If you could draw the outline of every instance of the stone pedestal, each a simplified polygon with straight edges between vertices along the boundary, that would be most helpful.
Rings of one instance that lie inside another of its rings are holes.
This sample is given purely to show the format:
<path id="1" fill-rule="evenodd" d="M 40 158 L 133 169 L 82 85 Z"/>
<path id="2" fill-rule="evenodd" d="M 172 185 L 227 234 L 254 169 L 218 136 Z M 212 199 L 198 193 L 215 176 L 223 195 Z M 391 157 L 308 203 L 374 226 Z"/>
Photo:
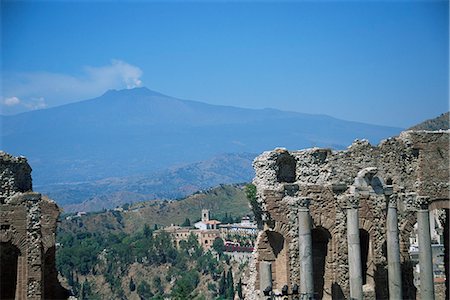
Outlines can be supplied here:
<path id="1" fill-rule="evenodd" d="M 399 244 L 398 225 L 397 202 L 397 195 L 391 195 L 389 198 L 387 216 L 387 249 L 388 269 L 389 291 L 389 299 L 394 300 L 403 299 L 402 294 L 402 280 L 401 273 L 400 250 Z"/>
<path id="2" fill-rule="evenodd" d="M 300 198 L 300 206 L 298 212 L 299 240 L 299 250 L 300 272 L 300 294 L 302 295 L 302 299 L 314 299 L 314 290 L 313 267 L 312 248 L 311 225 L 311 219 L 309 209 L 311 199 L 304 197 Z"/>
<path id="3" fill-rule="evenodd" d="M 359 201 L 358 197 L 353 195 L 348 196 L 347 219 L 347 228 L 348 250 L 349 273 L 350 287 L 350 298 L 353 299 L 363 300 L 362 277 L 361 252 L 360 244 L 359 229 L 359 212 L 358 214 Z"/>
<path id="4" fill-rule="evenodd" d="M 417 209 L 418 237 L 420 276 L 420 299 L 434 299 L 434 281 L 432 257 L 430 225 L 428 205 L 429 205 L 429 197 L 417 196 L 415 202 Z"/>

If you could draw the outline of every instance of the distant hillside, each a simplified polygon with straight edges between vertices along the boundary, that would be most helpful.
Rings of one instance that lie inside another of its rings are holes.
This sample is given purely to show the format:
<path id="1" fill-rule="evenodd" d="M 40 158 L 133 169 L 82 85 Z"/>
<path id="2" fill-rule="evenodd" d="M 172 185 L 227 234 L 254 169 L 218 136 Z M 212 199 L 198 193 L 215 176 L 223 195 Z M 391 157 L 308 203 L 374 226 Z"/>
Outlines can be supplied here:
<path id="1" fill-rule="evenodd" d="M 245 215 L 252 214 L 246 197 L 242 185 L 220 185 L 218 187 L 194 194 L 184 199 L 177 201 L 150 201 L 132 204 L 127 211 L 123 212 L 113 211 L 109 211 L 94 213 L 90 213 L 80 218 L 76 218 L 69 220 L 63 219 L 59 227 L 61 231 L 67 232 L 78 233 L 84 231 L 92 233 L 119 232 L 130 233 L 142 229 L 145 224 L 150 225 L 152 229 L 155 224 L 159 226 L 167 226 L 173 224 L 182 224 L 186 217 L 193 221 L 200 219 L 201 215 L 201 209 L 210 209 L 213 218 L 222 218 L 226 214 L 236 217 L 241 217 Z"/>
<path id="2" fill-rule="evenodd" d="M 201 208 L 210 208 L 213 218 L 221 218 L 226 214 L 236 217 L 250 213 L 247 201 L 241 186 L 222 185 L 216 188 L 197 193 L 179 201 L 155 201 L 134 204 L 124 212 L 114 211 L 92 213 L 70 219 L 63 218 L 58 228 L 57 237 L 56 264 L 59 272 L 68 288 L 80 299 L 232 299 L 232 296 L 225 296 L 224 290 L 219 282 L 222 277 L 234 276 L 236 281 L 230 280 L 230 286 L 234 287 L 241 277 L 243 283 L 248 277 L 248 264 L 232 260 L 226 255 L 217 256 L 215 252 L 204 251 L 195 238 L 182 243 L 176 249 L 170 236 L 164 233 L 154 234 L 154 225 L 158 223 L 158 228 L 172 224 L 181 224 L 187 217 L 193 222 L 201 218 Z M 249 243 L 253 240 L 245 238 Z"/>
<path id="3" fill-rule="evenodd" d="M 347 147 L 354 139 L 361 138 L 369 139 L 374 145 L 382 139 L 398 134 L 402 129 L 345 121 L 323 115 L 315 115 L 269 109 L 250 109 L 206 104 L 201 102 L 178 99 L 152 91 L 146 88 L 138 88 L 129 90 L 109 91 L 97 98 L 52 108 L 33 111 L 12 116 L 0 116 L 2 127 L 0 141 L 2 150 L 15 155 L 23 155 L 27 157 L 33 169 L 33 179 L 36 186 L 55 184 L 94 181 L 102 179 L 143 175 L 150 176 L 156 172 L 175 166 L 206 160 L 225 153 L 257 153 L 277 147 L 296 149 L 315 146 L 338 148 Z"/>
<path id="4" fill-rule="evenodd" d="M 446 130 L 450 129 L 450 119 L 449 112 L 446 112 L 435 118 L 427 120 L 408 129 L 409 130 L 428 130 L 432 131 L 439 130 Z"/>
<path id="5" fill-rule="evenodd" d="M 71 183 L 34 187 L 40 192 L 47 194 L 51 199 L 56 199 L 65 212 L 84 211 L 99 211 L 103 209 L 108 209 L 128 203 L 156 199 L 175 199 L 184 197 L 202 189 L 206 189 L 223 184 L 250 182 L 255 175 L 251 164 L 256 154 L 242 154 L 227 154 L 214 157 L 208 160 L 171 168 L 145 176 L 134 176 L 118 178 L 109 178 L 91 182 Z"/>

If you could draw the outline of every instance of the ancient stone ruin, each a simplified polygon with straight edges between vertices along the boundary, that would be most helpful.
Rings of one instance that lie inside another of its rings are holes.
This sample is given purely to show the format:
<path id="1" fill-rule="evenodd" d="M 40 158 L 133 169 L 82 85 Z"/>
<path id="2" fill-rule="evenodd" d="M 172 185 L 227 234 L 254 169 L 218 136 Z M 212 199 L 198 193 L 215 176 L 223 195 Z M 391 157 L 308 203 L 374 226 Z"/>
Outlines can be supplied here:
<path id="1" fill-rule="evenodd" d="M 24 157 L 14 157 L 0 151 L 0 179 L 1 183 L 0 200 L 0 299 L 67 299 L 69 295 L 68 291 L 63 288 L 58 281 L 55 265 L 55 236 L 57 219 L 59 215 L 59 210 L 56 203 L 32 191 L 31 168 Z"/>
<path id="2" fill-rule="evenodd" d="M 264 227 L 257 239 L 256 257 L 251 274 L 247 298 L 252 299 L 414 299 L 432 299 L 438 291 L 434 289 L 428 210 L 441 209 L 446 211 L 441 215 L 444 224 L 445 266 L 446 283 L 441 285 L 448 300 L 449 265 L 448 227 L 449 213 L 449 131 L 405 131 L 399 136 L 382 141 L 378 146 L 371 146 L 368 141 L 356 141 L 344 151 L 314 148 L 298 151 L 279 149 L 263 153 L 254 160 L 256 175 L 254 182 L 257 188 L 258 202 L 263 212 Z M 413 283 L 413 264 L 409 253 L 410 239 L 416 221 L 418 226 L 420 277 L 419 290 Z"/>

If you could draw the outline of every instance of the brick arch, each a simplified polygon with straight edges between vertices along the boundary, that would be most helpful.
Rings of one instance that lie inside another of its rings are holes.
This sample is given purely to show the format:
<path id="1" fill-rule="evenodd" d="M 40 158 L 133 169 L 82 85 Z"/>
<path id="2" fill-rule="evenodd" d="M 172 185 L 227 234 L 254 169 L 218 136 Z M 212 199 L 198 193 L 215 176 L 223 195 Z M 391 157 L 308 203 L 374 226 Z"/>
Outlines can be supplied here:
<path id="1" fill-rule="evenodd" d="M 264 261 L 269 261 L 272 265 L 272 276 L 273 288 L 276 289 L 281 290 L 285 284 L 290 286 L 289 250 L 289 246 L 290 240 L 287 225 L 276 222 L 274 228 L 263 231 L 259 239 L 257 247 L 259 251 L 257 266 L 259 269 L 259 262 Z"/>
<path id="2" fill-rule="evenodd" d="M 372 293 L 374 297 L 383 299 L 387 297 L 387 284 L 386 280 L 387 274 L 387 255 L 383 248 L 386 246 L 386 236 L 384 231 L 380 236 L 379 228 L 380 224 L 375 224 L 375 220 L 360 217 L 359 222 L 360 239 L 363 279 L 364 289 L 370 293 Z"/>
<path id="3" fill-rule="evenodd" d="M 414 226 L 417 222 L 417 219 L 415 211 L 408 211 L 407 213 L 400 217 L 399 218 L 399 229 L 400 247 L 401 257 L 402 255 L 405 259 L 409 259 L 408 248 L 409 250 L 409 238 L 413 232 L 414 230 Z"/>
<path id="4" fill-rule="evenodd" d="M 288 235 L 289 237 L 289 225 L 282 222 L 276 221 L 275 220 L 273 229 L 265 230 L 268 231 L 272 231 L 277 232 L 282 235 L 287 237 Z"/>
<path id="5" fill-rule="evenodd" d="M 311 230 L 312 244 L 313 267 L 314 283 L 314 291 L 316 294 L 316 299 L 323 299 L 324 295 L 324 291 L 331 295 L 331 290 L 333 271 L 330 267 L 328 262 L 333 253 L 332 246 L 332 236 L 329 230 L 324 227 L 320 226 L 316 226 Z"/>
<path id="6" fill-rule="evenodd" d="M 430 211 L 436 209 L 450 209 L 450 200 L 448 199 L 438 199 L 440 198 L 431 200 L 431 202 L 429 206 L 429 209 Z"/>
<path id="7" fill-rule="evenodd" d="M 318 227 L 322 227 L 326 229 L 330 232 L 334 231 L 336 227 L 336 221 L 334 218 L 330 218 L 329 215 L 321 213 L 321 211 L 317 212 L 317 214 L 315 210 L 310 210 L 310 215 L 312 219 L 313 227 L 313 228 Z M 334 210 L 334 205 L 333 207 L 329 207 Z"/>
<path id="8" fill-rule="evenodd" d="M 19 248 L 10 241 L 6 242 L 0 242 L 0 255 L 2 258 L 0 268 L 0 299 L 18 299 L 17 279 L 19 271 L 18 264 L 19 258 L 22 254 Z"/>
<path id="9" fill-rule="evenodd" d="M 19 249 L 22 254 L 26 253 L 27 245 L 27 240 L 26 236 L 22 234 L 18 234 L 14 232 L 13 228 L 10 229 L 12 230 L 8 230 L 5 232 L 0 234 L 0 242 L 4 242 L 5 243 L 9 242 L 14 246 L 15 246 Z"/>

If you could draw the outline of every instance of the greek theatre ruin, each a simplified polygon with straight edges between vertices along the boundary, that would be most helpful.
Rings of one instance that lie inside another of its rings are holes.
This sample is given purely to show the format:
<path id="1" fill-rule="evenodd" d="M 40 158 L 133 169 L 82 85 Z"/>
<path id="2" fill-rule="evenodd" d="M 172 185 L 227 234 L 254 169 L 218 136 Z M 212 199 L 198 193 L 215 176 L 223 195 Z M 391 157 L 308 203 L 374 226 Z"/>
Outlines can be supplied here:
<path id="1" fill-rule="evenodd" d="M 379 146 L 372 146 L 366 141 L 356 141 L 344 151 L 314 148 L 298 151 L 279 149 L 263 153 L 254 160 L 256 175 L 253 181 L 257 188 L 257 196 L 265 226 L 258 236 L 254 263 L 250 277 L 247 295 L 249 299 L 417 299 L 448 299 L 449 260 L 448 256 L 449 184 L 449 131 L 405 131 L 399 136 L 382 141 Z M 444 254 L 446 282 L 440 285 L 442 289 L 437 290 L 432 267 L 429 214 L 430 210 L 441 210 L 440 216 L 444 225 Z M 409 252 L 410 240 L 416 224 L 419 250 L 420 282 L 414 283 L 413 268 L 415 264 Z"/>
<path id="2" fill-rule="evenodd" d="M 69 295 L 67 290 L 62 287 L 58 281 L 55 265 L 55 240 L 56 224 L 59 213 L 59 209 L 54 202 L 43 197 L 38 193 L 32 192 L 31 169 L 25 158 L 12 156 L 0 151 L 0 180 L 1 184 L 0 199 L 0 299 L 67 299 Z"/>

